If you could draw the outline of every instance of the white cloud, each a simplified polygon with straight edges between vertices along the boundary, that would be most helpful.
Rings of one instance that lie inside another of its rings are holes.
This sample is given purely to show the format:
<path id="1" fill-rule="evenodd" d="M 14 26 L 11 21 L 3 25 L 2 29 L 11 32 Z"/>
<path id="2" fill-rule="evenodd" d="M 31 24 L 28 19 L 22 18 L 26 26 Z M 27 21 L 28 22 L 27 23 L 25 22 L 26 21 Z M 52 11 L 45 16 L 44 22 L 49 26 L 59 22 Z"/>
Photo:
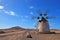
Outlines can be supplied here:
<path id="1" fill-rule="evenodd" d="M 33 12 L 30 12 L 31 15 L 33 15 Z"/>
<path id="2" fill-rule="evenodd" d="M 9 12 L 7 11 L 3 11 L 7 14 L 9 14 Z"/>
<path id="3" fill-rule="evenodd" d="M 25 18 L 28 18 L 30 16 L 25 16 Z"/>
<path id="4" fill-rule="evenodd" d="M 11 11 L 10 10 L 10 15 L 15 16 L 15 12 Z"/>
<path id="5" fill-rule="evenodd" d="M 4 11 L 5 13 L 10 15 L 13 16 L 17 16 L 14 11 Z"/>
<path id="6" fill-rule="evenodd" d="M 30 9 L 33 9 L 34 7 L 35 6 L 30 6 Z"/>
<path id="7" fill-rule="evenodd" d="M 6 11 L 4 8 L 4 6 L 0 5 L 0 10 L 4 12 L 6 14 L 8 14 L 12 16 L 19 16 L 13 11 Z"/>
<path id="8" fill-rule="evenodd" d="M 3 8 L 5 7 L 0 5 L 0 10 L 5 9 Z"/>

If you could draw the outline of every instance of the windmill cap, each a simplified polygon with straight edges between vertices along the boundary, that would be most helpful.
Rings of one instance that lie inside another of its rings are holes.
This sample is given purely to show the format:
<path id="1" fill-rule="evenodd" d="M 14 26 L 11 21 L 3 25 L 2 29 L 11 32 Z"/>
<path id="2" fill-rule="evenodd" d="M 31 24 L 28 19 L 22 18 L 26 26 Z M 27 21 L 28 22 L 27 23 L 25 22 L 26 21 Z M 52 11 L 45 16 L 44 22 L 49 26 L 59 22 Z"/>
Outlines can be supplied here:
<path id="1" fill-rule="evenodd" d="M 43 16 L 42 19 L 38 21 L 41 22 L 43 22 L 41 21 L 46 22 L 47 21 Z"/>

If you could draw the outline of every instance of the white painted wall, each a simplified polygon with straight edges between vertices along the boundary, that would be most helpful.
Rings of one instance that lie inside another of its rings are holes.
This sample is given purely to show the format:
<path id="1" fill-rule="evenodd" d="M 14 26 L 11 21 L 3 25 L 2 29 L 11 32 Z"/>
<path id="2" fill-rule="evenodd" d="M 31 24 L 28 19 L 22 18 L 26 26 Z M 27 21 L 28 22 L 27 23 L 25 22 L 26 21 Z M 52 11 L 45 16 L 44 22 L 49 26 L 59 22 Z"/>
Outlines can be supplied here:
<path id="1" fill-rule="evenodd" d="M 38 24 L 38 28 L 39 32 L 50 32 L 49 24 L 46 20 L 46 22 L 41 21 L 43 22 L 39 22 Z"/>

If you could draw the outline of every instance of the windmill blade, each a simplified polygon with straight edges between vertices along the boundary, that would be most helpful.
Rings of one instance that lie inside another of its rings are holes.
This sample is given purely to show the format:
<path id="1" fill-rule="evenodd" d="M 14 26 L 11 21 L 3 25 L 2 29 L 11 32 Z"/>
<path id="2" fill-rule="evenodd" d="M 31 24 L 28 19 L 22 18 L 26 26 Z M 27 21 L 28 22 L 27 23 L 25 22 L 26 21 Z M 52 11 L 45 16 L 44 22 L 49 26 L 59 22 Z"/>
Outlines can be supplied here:
<path id="1" fill-rule="evenodd" d="M 39 20 L 41 18 L 39 17 L 32 17 L 32 19 L 36 19 Z"/>
<path id="2" fill-rule="evenodd" d="M 39 19 L 39 17 L 32 16 L 32 19 Z"/>
<path id="3" fill-rule="evenodd" d="M 48 19 L 48 17 L 45 18 Z"/>
<path id="4" fill-rule="evenodd" d="M 39 10 L 37 10 L 38 15 L 41 16 L 42 16 L 42 12 L 39 8 Z"/>
<path id="5" fill-rule="evenodd" d="M 36 23 L 34 23 L 34 27 L 38 28 L 38 22 Z"/>
<path id="6" fill-rule="evenodd" d="M 55 19 L 56 17 L 51 16 L 47 16 L 46 19 Z"/>
<path id="7" fill-rule="evenodd" d="M 41 11 L 42 10 L 38 9 L 36 10 L 39 15 L 39 11 L 40 13 Z"/>
<path id="8" fill-rule="evenodd" d="M 47 16 L 46 12 L 44 15 L 45 16 Z"/>
<path id="9" fill-rule="evenodd" d="M 36 17 L 32 15 L 31 14 L 31 19 L 35 19 Z"/>
<path id="10" fill-rule="evenodd" d="M 34 27 L 37 27 L 39 25 L 35 24 Z"/>
<path id="11" fill-rule="evenodd" d="M 40 19 L 40 17 L 37 17 L 37 19 Z"/>
<path id="12" fill-rule="evenodd" d="M 47 14 L 48 13 L 51 11 L 47 9 L 44 13 L 46 16 Z"/>
<path id="13" fill-rule="evenodd" d="M 37 19 L 37 17 L 32 17 L 32 19 Z"/>
<path id="14" fill-rule="evenodd" d="M 40 17 L 41 16 L 44 14 L 40 13 Z"/>

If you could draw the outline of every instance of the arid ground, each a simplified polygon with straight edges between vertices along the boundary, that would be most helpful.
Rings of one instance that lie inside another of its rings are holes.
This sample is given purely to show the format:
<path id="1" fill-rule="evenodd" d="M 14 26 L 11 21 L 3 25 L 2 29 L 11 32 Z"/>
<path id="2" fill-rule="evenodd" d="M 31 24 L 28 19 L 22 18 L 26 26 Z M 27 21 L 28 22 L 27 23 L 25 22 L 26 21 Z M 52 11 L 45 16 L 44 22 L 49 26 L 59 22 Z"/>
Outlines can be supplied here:
<path id="1" fill-rule="evenodd" d="M 29 29 L 25 29 L 14 27 L 16 28 L 12 27 L 14 28 L 6 29 L 1 29 L 0 32 L 0 40 L 60 40 L 60 30 L 53 30 L 55 29 L 51 30 L 51 32 L 55 32 L 55 34 L 39 34 L 37 30 Z M 33 37 L 31 38 L 27 38 L 26 35 L 28 31 L 31 35 Z"/>

